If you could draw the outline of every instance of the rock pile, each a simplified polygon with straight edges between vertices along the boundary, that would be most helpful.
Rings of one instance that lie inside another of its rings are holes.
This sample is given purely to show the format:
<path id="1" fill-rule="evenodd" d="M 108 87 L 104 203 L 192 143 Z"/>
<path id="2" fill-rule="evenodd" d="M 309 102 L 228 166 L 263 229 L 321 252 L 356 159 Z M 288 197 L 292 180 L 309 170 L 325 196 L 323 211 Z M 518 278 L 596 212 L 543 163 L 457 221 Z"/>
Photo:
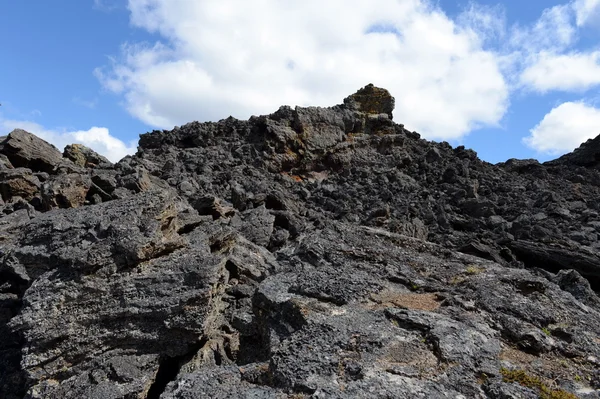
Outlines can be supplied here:
<path id="1" fill-rule="evenodd" d="M 17 129 L 0 140 L 0 341 L 0 397 L 11 398 L 319 398 L 443 398 L 600 398 L 600 238 L 600 140 L 594 138 L 572 153 L 544 165 L 532 160 L 511 160 L 494 166 L 478 159 L 473 150 L 427 141 L 391 120 L 395 99 L 385 90 L 369 85 L 332 108 L 282 107 L 273 114 L 242 121 L 231 118 L 212 123 L 191 123 L 170 131 L 155 131 L 141 136 L 138 153 L 115 164 L 81 145 L 68 146 L 63 153 L 29 133 Z"/>

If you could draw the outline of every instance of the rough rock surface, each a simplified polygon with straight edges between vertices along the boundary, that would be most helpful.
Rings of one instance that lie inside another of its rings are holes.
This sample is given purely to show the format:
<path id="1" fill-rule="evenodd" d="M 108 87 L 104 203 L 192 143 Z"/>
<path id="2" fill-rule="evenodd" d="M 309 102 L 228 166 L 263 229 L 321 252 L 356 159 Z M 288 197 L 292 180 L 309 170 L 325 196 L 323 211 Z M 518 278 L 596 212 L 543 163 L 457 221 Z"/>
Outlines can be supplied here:
<path id="1" fill-rule="evenodd" d="M 63 155 L 64 157 L 69 159 L 79 166 L 84 167 L 95 167 L 101 164 L 112 164 L 108 159 L 89 148 L 83 145 L 79 144 L 74 144 L 72 145 L 67 145 L 64 150 Z"/>
<path id="2" fill-rule="evenodd" d="M 37 172 L 49 172 L 61 161 L 61 154 L 55 147 L 33 135 L 21 129 L 14 129 L 9 135 L 0 145 L 3 153 L 15 167 L 27 167 Z"/>
<path id="3" fill-rule="evenodd" d="M 63 153 L 20 129 L 0 141 L 0 397 L 5 398 L 389 398 L 600 398 L 600 215 L 600 169 L 590 160 L 600 152 L 600 140 L 591 140 L 575 152 L 543 165 L 533 160 L 511 160 L 494 166 L 479 160 L 473 150 L 427 141 L 391 121 L 394 99 L 386 90 L 368 85 L 333 108 L 281 108 L 273 114 L 242 121 L 231 118 L 212 123 L 193 123 L 168 131 L 155 131 L 141 136 L 138 153 L 114 165 L 85 147 L 71 146 Z"/>

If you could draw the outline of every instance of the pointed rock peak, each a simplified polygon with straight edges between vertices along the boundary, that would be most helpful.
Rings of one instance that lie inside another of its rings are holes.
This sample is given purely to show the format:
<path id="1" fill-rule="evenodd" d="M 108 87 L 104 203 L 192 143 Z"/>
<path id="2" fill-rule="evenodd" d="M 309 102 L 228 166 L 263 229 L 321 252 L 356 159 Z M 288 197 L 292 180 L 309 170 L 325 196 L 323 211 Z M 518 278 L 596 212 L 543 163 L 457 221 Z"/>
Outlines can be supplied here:
<path id="1" fill-rule="evenodd" d="M 395 100 L 388 90 L 374 86 L 373 84 L 369 84 L 353 94 L 344 99 L 344 104 L 350 108 L 354 109 L 357 111 L 369 114 L 387 114 L 391 120 L 393 115 L 392 115 L 395 105 Z"/>

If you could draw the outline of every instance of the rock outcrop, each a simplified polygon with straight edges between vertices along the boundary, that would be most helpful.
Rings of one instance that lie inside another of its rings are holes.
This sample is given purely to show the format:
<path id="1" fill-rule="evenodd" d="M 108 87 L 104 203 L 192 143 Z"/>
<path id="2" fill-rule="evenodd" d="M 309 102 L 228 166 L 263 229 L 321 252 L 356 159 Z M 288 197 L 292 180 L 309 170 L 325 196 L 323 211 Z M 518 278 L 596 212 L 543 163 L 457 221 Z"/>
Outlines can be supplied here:
<path id="1" fill-rule="evenodd" d="M 600 150 L 598 138 L 573 153 L 543 165 L 534 160 L 511 160 L 494 166 L 478 159 L 474 150 L 426 141 L 391 120 L 394 100 L 388 91 L 369 85 L 332 108 L 282 107 L 271 115 L 206 123 L 194 122 L 170 131 L 155 131 L 141 136 L 138 152 L 114 164 L 83 146 L 69 146 L 63 153 L 32 135 L 17 129 L 0 142 L 0 398 L 348 398 L 600 398 L 600 171 L 591 160 Z"/>

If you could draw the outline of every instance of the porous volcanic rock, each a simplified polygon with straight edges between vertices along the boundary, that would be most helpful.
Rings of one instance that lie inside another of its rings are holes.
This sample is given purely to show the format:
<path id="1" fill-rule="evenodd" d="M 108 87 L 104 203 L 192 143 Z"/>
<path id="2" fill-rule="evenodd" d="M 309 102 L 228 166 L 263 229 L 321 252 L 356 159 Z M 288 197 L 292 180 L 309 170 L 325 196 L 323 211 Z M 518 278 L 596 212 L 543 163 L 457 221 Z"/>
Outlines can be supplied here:
<path id="1" fill-rule="evenodd" d="M 189 124 L 167 131 L 154 131 L 141 136 L 137 153 L 113 165 L 87 148 L 73 145 L 63 153 L 19 129 L 0 141 L 0 378 L 1 398 L 178 398 L 600 398 L 600 171 L 591 160 L 600 150 L 598 138 L 573 153 L 542 165 L 534 160 L 509 160 L 496 166 L 479 160 L 473 150 L 425 140 L 391 120 L 394 100 L 387 90 L 368 85 L 332 108 L 284 106 L 271 115 Z"/>

